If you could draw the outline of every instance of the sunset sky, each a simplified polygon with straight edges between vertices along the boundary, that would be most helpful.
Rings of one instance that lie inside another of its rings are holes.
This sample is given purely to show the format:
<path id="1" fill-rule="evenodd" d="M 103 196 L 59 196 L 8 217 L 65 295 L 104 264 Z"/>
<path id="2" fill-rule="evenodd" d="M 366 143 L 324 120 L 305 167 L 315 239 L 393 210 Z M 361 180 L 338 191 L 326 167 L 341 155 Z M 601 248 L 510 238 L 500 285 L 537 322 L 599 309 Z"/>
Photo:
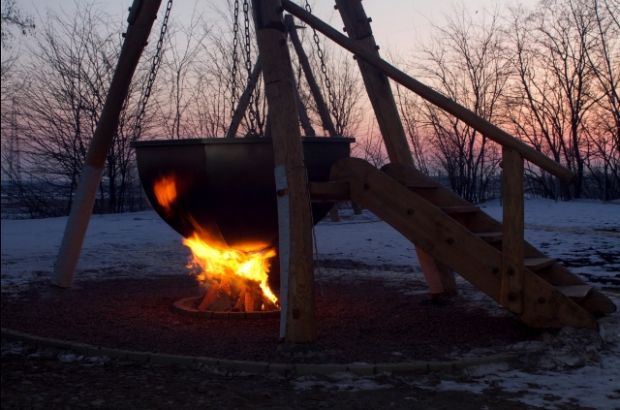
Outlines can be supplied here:
<path id="1" fill-rule="evenodd" d="M 365 0 L 364 6 L 368 15 L 373 18 L 372 27 L 378 42 L 387 53 L 412 51 L 416 45 L 426 40 L 433 24 L 441 25 L 446 16 L 462 5 L 473 13 L 483 15 L 484 10 L 491 11 L 495 9 L 502 11 L 519 3 L 525 6 L 532 6 L 540 0 L 523 0 L 517 1 L 497 0 Z M 214 10 L 226 8 L 227 0 L 175 0 L 172 13 L 174 17 L 188 23 L 193 13 L 203 13 L 209 22 L 219 18 Z M 24 11 L 35 15 L 37 19 L 43 18 L 48 11 L 59 13 L 65 12 L 70 13 L 77 3 L 64 0 L 18 0 L 17 3 Z M 311 1 L 315 13 L 321 18 L 330 22 L 338 29 L 342 29 L 342 23 L 338 14 L 333 8 L 334 1 Z M 96 0 L 92 2 L 99 8 L 113 15 L 124 16 L 132 0 Z"/>

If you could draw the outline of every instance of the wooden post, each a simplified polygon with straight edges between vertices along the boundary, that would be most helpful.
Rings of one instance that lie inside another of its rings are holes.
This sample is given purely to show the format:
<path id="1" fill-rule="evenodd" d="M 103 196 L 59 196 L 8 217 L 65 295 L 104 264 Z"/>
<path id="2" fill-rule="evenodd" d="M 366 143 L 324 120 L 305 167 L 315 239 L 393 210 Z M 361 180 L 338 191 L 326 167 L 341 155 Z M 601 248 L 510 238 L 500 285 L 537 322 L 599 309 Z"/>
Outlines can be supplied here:
<path id="1" fill-rule="evenodd" d="M 305 136 L 310 137 L 316 137 L 316 133 L 312 125 L 309 117 L 307 111 L 305 104 L 303 102 L 299 93 L 299 89 L 296 85 L 296 102 L 298 107 L 299 115 L 299 120 L 305 135 Z"/>
<path id="2" fill-rule="evenodd" d="M 298 121 L 297 105 L 295 101 L 295 82 L 286 37 L 286 30 L 282 18 L 281 0 L 253 0 L 253 9 L 259 50 L 264 62 L 263 74 L 272 130 L 278 210 L 280 263 L 281 269 L 281 291 L 280 297 L 282 312 L 281 316 L 280 335 L 286 342 L 301 343 L 314 341 L 316 337 L 314 310 L 312 227 L 306 170 L 303 160 L 303 153 Z"/>
<path id="3" fill-rule="evenodd" d="M 504 146 L 503 151 L 502 170 L 503 229 L 500 303 L 515 313 L 520 315 L 523 311 L 524 265 L 524 220 L 523 178 L 524 168 L 523 157 L 517 152 Z"/>
<path id="4" fill-rule="evenodd" d="M 298 57 L 300 65 L 303 71 L 309 86 L 312 95 L 315 101 L 324 130 L 326 130 L 330 136 L 337 136 L 336 130 L 330 115 L 327 105 L 324 100 L 320 89 L 312 70 L 307 56 L 304 50 L 298 35 L 293 16 L 287 15 L 285 18 L 285 26 L 286 24 L 290 36 L 291 42 Z"/>
<path id="5" fill-rule="evenodd" d="M 361 59 L 357 59 L 358 65 L 382 135 L 391 163 L 413 166 L 413 160 L 388 78 L 383 72 Z M 369 21 L 360 0 L 336 0 L 336 4 L 345 25 L 346 31 L 351 39 L 370 53 L 379 57 L 378 47 L 373 36 Z M 416 247 L 416 253 L 431 294 L 436 295 L 446 292 L 455 293 L 456 287 L 453 275 L 450 270 L 441 268 L 432 257 L 420 249 Z"/>
<path id="6" fill-rule="evenodd" d="M 344 36 L 340 32 L 289 0 L 281 0 L 284 9 L 320 32 L 388 76 L 392 79 L 438 107 L 453 115 L 487 137 L 500 144 L 517 150 L 523 157 L 556 176 L 569 181 L 575 177 L 572 172 L 558 163 L 531 147 L 454 101 L 413 78 L 379 57 L 375 51 L 368 49 L 361 44 Z M 358 0 L 351 0 L 351 3 L 358 3 Z"/>
<path id="7" fill-rule="evenodd" d="M 384 140 L 387 152 L 391 162 L 413 166 L 413 160 L 388 78 L 385 74 L 362 59 L 357 59 L 358 64 L 369 98 L 376 115 L 377 121 Z M 336 4 L 345 26 L 348 36 L 356 43 L 374 55 L 379 57 L 378 47 L 373 36 L 369 21 L 360 0 L 336 0 Z"/>
<path id="8" fill-rule="evenodd" d="M 161 0 L 134 0 L 128 20 L 129 24 L 115 71 L 85 162 L 80 178 L 55 265 L 52 280 L 54 284 L 64 288 L 71 286 L 84 238 L 92 212 L 98 188 L 103 171 L 107 154 L 113 143 L 113 138 L 117 131 L 120 113 L 127 95 L 134 72 L 147 41 L 154 21 L 156 19 Z"/>
<path id="9" fill-rule="evenodd" d="M 251 99 L 252 93 L 254 92 L 262 71 L 262 62 L 261 57 L 259 54 L 254 66 L 245 89 L 239 99 L 237 106 L 234 110 L 230 125 L 225 136 L 227 138 L 235 138 L 239 126 L 246 112 Z"/>

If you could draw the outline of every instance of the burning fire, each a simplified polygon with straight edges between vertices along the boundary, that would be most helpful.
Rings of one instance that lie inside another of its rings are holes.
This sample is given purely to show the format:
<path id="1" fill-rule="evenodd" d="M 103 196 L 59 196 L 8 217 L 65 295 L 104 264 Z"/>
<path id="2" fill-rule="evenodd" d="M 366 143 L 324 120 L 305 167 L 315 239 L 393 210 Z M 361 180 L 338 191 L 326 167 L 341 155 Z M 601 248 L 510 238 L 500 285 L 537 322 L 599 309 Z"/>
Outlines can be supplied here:
<path id="1" fill-rule="evenodd" d="M 183 239 L 183 244 L 191 250 L 192 257 L 188 265 L 198 282 L 206 288 L 206 292 L 198 308 L 203 311 L 236 311 L 247 312 L 276 309 L 278 305 L 278 299 L 268 285 L 268 277 L 270 266 L 270 259 L 276 256 L 276 250 L 259 244 L 248 244 L 241 249 L 230 248 L 221 240 L 221 236 L 214 232 L 208 232 L 194 221 L 192 217 L 188 214 L 187 219 L 194 225 L 194 232 L 188 237 Z M 165 176 L 156 181 L 154 185 L 154 193 L 159 204 L 168 212 L 172 211 L 172 206 L 177 198 L 176 182 L 174 176 Z"/>
<path id="2" fill-rule="evenodd" d="M 248 311 L 265 310 L 269 306 L 273 309 L 277 304 L 278 299 L 268 285 L 269 259 L 276 255 L 275 249 L 270 249 L 254 252 L 247 252 L 231 248 L 225 249 L 219 249 L 201 238 L 198 234 L 194 233 L 192 237 L 184 239 L 183 244 L 192 251 L 193 256 L 189 267 L 201 270 L 196 276 L 198 281 L 207 287 L 207 293 L 202 305 L 211 305 L 215 304 L 224 305 L 229 304 L 232 310 Z M 222 297 L 230 301 L 222 301 Z"/>

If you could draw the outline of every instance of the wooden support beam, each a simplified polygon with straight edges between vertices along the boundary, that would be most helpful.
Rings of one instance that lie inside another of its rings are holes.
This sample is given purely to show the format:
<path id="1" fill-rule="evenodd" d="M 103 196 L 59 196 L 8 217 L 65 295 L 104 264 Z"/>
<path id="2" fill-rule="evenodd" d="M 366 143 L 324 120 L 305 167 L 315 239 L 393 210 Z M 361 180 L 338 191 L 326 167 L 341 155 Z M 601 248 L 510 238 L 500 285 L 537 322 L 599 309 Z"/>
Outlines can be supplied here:
<path id="1" fill-rule="evenodd" d="M 73 278 L 92 211 L 108 152 L 113 143 L 118 127 L 120 113 L 126 99 L 134 72 L 147 42 L 153 23 L 156 19 L 161 0 L 134 0 L 128 20 L 128 27 L 107 96 L 85 159 L 85 164 L 82 171 L 55 265 L 52 280 L 55 285 L 62 287 L 71 287 Z"/>
<path id="2" fill-rule="evenodd" d="M 305 105 L 301 98 L 298 85 L 296 83 L 296 101 L 298 108 L 299 116 L 299 120 L 303 130 L 306 137 L 316 137 L 316 133 L 312 125 Z"/>
<path id="3" fill-rule="evenodd" d="M 296 53 L 301 67 L 308 83 L 311 93 L 316 104 L 317 108 L 324 130 L 331 136 L 337 136 L 337 134 L 327 106 L 315 77 L 308 59 L 298 35 L 293 16 L 287 15 L 285 18 L 285 23 L 290 36 L 291 42 Z"/>
<path id="4" fill-rule="evenodd" d="M 295 101 L 295 82 L 286 37 L 286 31 L 282 17 L 282 9 L 280 0 L 252 0 L 259 52 L 263 57 L 263 72 L 272 130 L 278 210 L 280 264 L 281 268 L 281 291 L 280 298 L 282 310 L 281 318 L 280 335 L 286 342 L 297 343 L 313 342 L 316 338 L 316 331 L 314 305 L 314 294 L 312 224 L 309 197 L 306 184 L 307 178 L 298 123 L 298 113 Z"/>
<path id="5" fill-rule="evenodd" d="M 349 185 L 348 181 L 331 181 L 327 182 L 309 182 L 309 191 L 313 202 L 333 202 L 350 200 Z"/>
<path id="6" fill-rule="evenodd" d="M 413 160 L 395 100 L 387 76 L 380 70 L 359 58 L 357 62 L 372 106 L 391 162 L 413 166 Z M 336 4 L 345 26 L 347 34 L 356 45 L 379 59 L 379 52 L 367 17 L 360 0 L 336 0 Z"/>
<path id="7" fill-rule="evenodd" d="M 519 315 L 523 310 L 524 264 L 524 207 L 523 174 L 524 170 L 523 157 L 514 150 L 504 147 L 503 152 L 503 168 L 502 181 L 503 213 L 501 286 L 500 303 Z"/>
<path id="8" fill-rule="evenodd" d="M 251 101 L 251 97 L 255 89 L 262 72 L 263 63 L 260 54 L 255 63 L 247 84 L 243 92 L 233 113 L 230 125 L 224 138 L 235 138 L 240 124 L 246 112 Z"/>
<path id="9" fill-rule="evenodd" d="M 527 145 L 456 102 L 411 77 L 376 55 L 376 51 L 369 50 L 363 45 L 346 37 L 329 25 L 289 0 L 282 0 L 282 4 L 286 11 L 292 14 L 346 49 L 353 53 L 394 80 L 435 105 L 450 113 L 479 132 L 498 143 L 517 150 L 522 156 L 543 169 L 565 180 L 571 181 L 575 176 L 572 172 L 533 148 Z M 338 1 L 339 6 L 348 2 Z"/>
<path id="10" fill-rule="evenodd" d="M 391 162 L 402 165 L 413 167 L 413 159 L 388 78 L 382 71 L 358 58 L 358 65 L 386 147 Z M 345 25 L 346 30 L 350 38 L 369 53 L 379 58 L 378 48 L 371 30 L 370 24 L 360 0 L 336 0 L 336 4 Z M 416 253 L 431 294 L 456 293 L 456 285 L 453 274 L 416 247 Z"/>

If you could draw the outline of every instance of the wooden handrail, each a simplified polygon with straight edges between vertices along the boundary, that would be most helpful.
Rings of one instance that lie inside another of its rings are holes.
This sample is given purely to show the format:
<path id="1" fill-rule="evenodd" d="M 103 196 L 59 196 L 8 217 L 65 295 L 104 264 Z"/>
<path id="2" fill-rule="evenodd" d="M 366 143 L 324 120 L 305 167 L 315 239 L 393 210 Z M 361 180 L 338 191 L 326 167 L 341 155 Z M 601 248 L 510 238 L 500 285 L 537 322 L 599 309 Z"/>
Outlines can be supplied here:
<path id="1" fill-rule="evenodd" d="M 533 148 L 527 145 L 503 130 L 461 105 L 413 78 L 342 34 L 328 24 L 289 0 L 282 0 L 282 5 L 284 9 L 346 49 L 382 71 L 395 81 L 442 109 L 450 113 L 490 139 L 521 154 L 524 158 L 550 173 L 568 181 L 572 180 L 575 176 L 572 172 Z"/>

